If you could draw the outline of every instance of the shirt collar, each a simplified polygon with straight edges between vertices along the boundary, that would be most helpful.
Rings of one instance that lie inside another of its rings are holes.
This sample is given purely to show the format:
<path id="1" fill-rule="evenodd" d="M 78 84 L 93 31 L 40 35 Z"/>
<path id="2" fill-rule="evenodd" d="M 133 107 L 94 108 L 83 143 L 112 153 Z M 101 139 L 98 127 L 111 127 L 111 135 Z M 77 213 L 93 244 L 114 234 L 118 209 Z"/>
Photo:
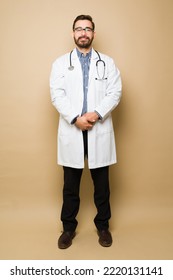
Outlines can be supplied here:
<path id="1" fill-rule="evenodd" d="M 79 58 L 79 59 L 84 57 L 89 58 L 91 57 L 92 49 L 85 55 L 87 56 L 84 56 L 82 52 L 80 52 L 76 47 L 77 54 Z"/>

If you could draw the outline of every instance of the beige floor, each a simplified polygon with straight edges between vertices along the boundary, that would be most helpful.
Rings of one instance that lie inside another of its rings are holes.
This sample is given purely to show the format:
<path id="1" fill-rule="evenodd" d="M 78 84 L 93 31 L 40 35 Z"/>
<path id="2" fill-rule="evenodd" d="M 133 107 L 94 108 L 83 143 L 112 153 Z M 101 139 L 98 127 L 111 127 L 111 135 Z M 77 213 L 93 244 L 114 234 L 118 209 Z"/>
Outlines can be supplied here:
<path id="1" fill-rule="evenodd" d="M 92 220 L 94 215 L 93 207 L 88 207 L 86 212 L 88 202 L 81 203 L 81 209 L 78 217 L 79 223 L 76 236 L 71 247 L 66 250 L 59 250 L 57 247 L 57 239 L 61 229 L 61 225 L 59 221 L 59 207 L 56 203 L 42 200 L 40 203 L 32 201 L 32 204 L 17 203 L 11 204 L 1 205 L 0 222 L 1 226 L 0 235 L 0 259 L 54 259 L 79 259 L 83 260 L 88 259 L 148 259 L 173 259 L 173 210 L 172 199 L 168 198 L 163 204 L 159 201 L 153 203 L 152 198 L 144 200 L 144 196 L 142 200 L 125 200 L 118 208 L 115 215 L 115 207 L 113 207 L 112 220 L 117 222 L 111 227 L 114 241 L 112 247 L 108 248 L 101 247 L 98 243 L 98 237 Z"/>

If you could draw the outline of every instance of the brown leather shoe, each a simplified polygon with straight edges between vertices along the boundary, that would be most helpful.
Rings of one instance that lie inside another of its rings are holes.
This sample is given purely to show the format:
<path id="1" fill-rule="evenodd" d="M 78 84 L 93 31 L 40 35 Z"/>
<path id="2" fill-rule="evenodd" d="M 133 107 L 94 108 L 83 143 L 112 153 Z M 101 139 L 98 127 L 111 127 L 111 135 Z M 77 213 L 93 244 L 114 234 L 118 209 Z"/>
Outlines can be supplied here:
<path id="1" fill-rule="evenodd" d="M 113 241 L 112 238 L 110 231 L 107 229 L 103 230 L 98 230 L 99 240 L 99 244 L 104 247 L 109 247 L 111 246 Z"/>
<path id="2" fill-rule="evenodd" d="M 64 231 L 61 235 L 58 240 L 58 245 L 59 249 L 65 249 L 72 245 L 72 240 L 75 236 L 75 232 L 73 231 Z"/>

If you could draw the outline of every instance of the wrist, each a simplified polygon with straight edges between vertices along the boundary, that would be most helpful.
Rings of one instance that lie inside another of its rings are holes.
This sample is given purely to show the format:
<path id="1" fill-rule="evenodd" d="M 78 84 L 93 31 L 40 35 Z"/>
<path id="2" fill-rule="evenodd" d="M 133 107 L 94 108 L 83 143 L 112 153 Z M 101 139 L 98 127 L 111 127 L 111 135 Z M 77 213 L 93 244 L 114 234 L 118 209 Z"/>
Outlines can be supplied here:
<path id="1" fill-rule="evenodd" d="M 102 116 L 96 111 L 94 111 L 97 115 L 98 116 L 98 120 L 102 120 Z"/>
<path id="2" fill-rule="evenodd" d="M 71 122 L 71 124 L 75 124 L 77 120 L 77 119 L 79 116 L 78 114 Z"/>

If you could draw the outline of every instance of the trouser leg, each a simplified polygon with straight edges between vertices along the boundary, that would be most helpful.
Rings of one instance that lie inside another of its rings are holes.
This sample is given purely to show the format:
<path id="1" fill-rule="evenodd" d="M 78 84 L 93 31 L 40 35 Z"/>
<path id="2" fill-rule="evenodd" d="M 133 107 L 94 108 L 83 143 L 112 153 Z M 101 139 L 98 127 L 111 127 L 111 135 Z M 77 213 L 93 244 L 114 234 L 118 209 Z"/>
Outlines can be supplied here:
<path id="1" fill-rule="evenodd" d="M 90 169 L 90 170 L 94 185 L 94 199 L 95 205 L 97 209 L 97 214 L 94 219 L 94 222 L 98 230 L 107 229 L 109 228 L 109 220 L 111 216 L 110 202 L 109 201 L 110 196 L 109 179 L 109 167 L 107 166 L 95 169 Z"/>
<path id="2" fill-rule="evenodd" d="M 79 210 L 80 200 L 79 194 L 80 182 L 83 169 L 79 169 L 68 167 L 63 167 L 64 171 L 64 177 L 63 198 L 63 204 L 61 214 L 61 220 L 63 224 L 64 231 L 75 231 L 76 228 L 78 223 L 76 219 L 77 214 Z"/>

